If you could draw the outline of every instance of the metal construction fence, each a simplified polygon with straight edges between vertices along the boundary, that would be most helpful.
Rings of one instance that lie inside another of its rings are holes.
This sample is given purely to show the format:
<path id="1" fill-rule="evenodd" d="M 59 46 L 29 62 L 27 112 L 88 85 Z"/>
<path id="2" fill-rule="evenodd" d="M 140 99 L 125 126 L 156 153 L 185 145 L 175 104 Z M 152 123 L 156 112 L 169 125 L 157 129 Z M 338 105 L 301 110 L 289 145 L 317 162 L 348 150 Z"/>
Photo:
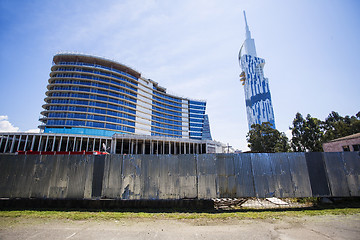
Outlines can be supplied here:
<path id="1" fill-rule="evenodd" d="M 280 198 L 307 197 L 345 197 L 360 196 L 360 152 L 340 152 L 338 153 L 255 153 L 233 154 L 207 154 L 197 155 L 191 154 L 173 155 L 120 155 L 116 154 L 104 155 L 22 155 L 0 154 L 0 198 L 80 199 L 152 200 L 234 198 L 256 197 L 261 198 L 276 197 Z"/>

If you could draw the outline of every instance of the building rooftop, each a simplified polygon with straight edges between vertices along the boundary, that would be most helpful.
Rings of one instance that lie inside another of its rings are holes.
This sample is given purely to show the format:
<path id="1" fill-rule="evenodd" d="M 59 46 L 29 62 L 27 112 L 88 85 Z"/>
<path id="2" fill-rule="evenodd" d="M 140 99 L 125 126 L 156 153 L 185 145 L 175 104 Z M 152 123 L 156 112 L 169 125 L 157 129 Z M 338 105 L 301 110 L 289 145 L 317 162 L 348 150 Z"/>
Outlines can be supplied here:
<path id="1" fill-rule="evenodd" d="M 356 138 L 360 138 L 360 133 L 355 133 L 357 134 L 354 134 L 347 136 L 339 138 L 329 141 L 330 142 L 335 142 L 339 141 L 352 139 Z"/>

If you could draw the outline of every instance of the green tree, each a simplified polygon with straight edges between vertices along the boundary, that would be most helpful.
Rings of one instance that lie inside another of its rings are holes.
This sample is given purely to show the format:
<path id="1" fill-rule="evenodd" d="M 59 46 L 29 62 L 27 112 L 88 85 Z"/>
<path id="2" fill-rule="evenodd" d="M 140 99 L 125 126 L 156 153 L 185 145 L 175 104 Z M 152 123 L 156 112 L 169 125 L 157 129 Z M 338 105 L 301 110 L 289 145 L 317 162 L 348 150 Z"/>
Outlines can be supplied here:
<path id="1" fill-rule="evenodd" d="M 337 138 L 339 138 L 354 134 L 360 132 L 360 112 L 357 113 L 356 116 L 350 116 L 352 117 L 347 116 L 343 117 L 338 114 L 339 113 L 332 111 L 328 116 L 323 123 L 324 134 L 323 138 L 323 142 L 327 142 Z"/>
<path id="2" fill-rule="evenodd" d="M 323 126 L 322 121 L 316 118 L 313 118 L 309 113 L 305 119 L 303 117 L 300 113 L 297 113 L 293 121 L 293 125 L 290 129 L 292 133 L 291 146 L 292 150 L 296 152 L 306 152 L 304 151 L 317 152 L 322 151 L 323 130 Z"/>
<path id="3" fill-rule="evenodd" d="M 272 128 L 272 124 L 265 122 L 261 124 L 253 124 L 250 130 L 247 135 L 248 146 L 252 152 L 288 152 L 290 148 L 288 141 L 288 139 L 284 133 L 281 133 L 277 130 Z"/>

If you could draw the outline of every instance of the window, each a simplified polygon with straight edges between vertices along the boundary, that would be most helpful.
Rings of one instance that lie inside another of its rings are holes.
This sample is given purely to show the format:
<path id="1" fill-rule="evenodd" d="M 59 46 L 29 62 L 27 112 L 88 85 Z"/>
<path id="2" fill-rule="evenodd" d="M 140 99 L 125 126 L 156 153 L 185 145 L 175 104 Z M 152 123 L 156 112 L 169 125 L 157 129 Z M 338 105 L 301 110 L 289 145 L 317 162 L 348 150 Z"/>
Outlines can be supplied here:
<path id="1" fill-rule="evenodd" d="M 354 144 L 356 145 L 351 145 L 353 146 L 353 150 L 356 151 L 360 151 L 360 144 Z"/>
<path id="2" fill-rule="evenodd" d="M 344 152 L 350 151 L 350 150 L 349 146 L 342 146 Z"/>

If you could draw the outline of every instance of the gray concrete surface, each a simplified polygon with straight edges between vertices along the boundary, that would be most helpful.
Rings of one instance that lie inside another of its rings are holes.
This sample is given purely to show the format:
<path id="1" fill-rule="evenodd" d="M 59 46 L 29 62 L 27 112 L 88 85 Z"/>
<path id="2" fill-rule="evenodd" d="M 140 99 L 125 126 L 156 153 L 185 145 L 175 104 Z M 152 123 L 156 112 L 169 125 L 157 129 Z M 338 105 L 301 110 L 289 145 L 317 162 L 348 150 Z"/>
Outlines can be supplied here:
<path id="1" fill-rule="evenodd" d="M 127 219 L 103 221 L 93 220 L 82 221 L 33 219 L 0 218 L 0 240 L 27 239 L 49 239 L 53 240 L 62 239 L 106 239 L 201 239 L 315 239 L 360 239 L 360 215 L 349 215 L 345 216 L 337 215 L 327 215 L 329 216 L 287 217 L 279 219 L 251 220 L 246 220 L 228 219 L 224 220 L 202 219 L 173 220 L 133 219 Z"/>

